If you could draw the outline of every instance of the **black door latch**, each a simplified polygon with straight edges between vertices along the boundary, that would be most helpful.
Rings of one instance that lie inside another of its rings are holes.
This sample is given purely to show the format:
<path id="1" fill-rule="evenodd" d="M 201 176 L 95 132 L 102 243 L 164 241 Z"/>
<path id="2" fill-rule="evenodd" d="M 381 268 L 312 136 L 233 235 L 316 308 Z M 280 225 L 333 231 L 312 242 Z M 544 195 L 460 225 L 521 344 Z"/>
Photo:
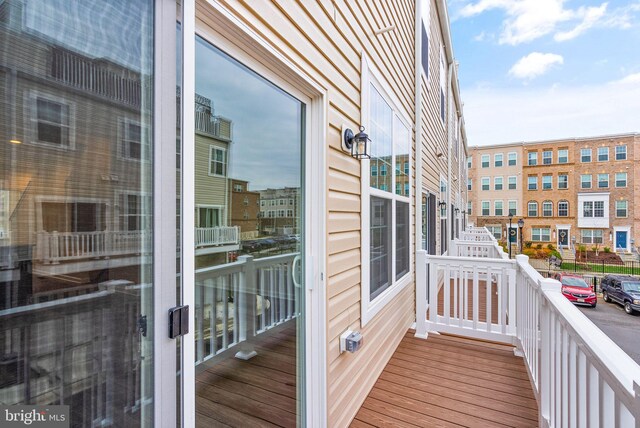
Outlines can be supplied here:
<path id="1" fill-rule="evenodd" d="M 169 311 L 169 338 L 173 339 L 179 336 L 188 334 L 189 330 L 189 305 L 173 307 Z"/>

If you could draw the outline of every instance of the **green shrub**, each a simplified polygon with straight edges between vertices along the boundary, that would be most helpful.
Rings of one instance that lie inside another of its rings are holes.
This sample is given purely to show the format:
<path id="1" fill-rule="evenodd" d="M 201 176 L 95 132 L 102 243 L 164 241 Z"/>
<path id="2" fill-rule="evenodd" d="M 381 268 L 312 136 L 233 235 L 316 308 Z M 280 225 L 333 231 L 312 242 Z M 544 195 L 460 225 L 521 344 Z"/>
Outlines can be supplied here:
<path id="1" fill-rule="evenodd" d="M 603 249 L 604 253 L 611 253 L 611 248 L 609 247 L 604 247 Z"/>
<path id="2" fill-rule="evenodd" d="M 582 244 L 580 245 L 579 245 L 577 249 L 578 249 L 579 252 L 585 252 L 586 250 L 586 246 Z"/>
<path id="3" fill-rule="evenodd" d="M 536 249 L 542 249 L 543 245 L 541 244 L 536 244 Z"/>
<path id="4" fill-rule="evenodd" d="M 525 244 L 525 248 L 531 248 L 532 246 L 532 242 L 530 241 L 526 241 Z"/>
<path id="5" fill-rule="evenodd" d="M 555 256 L 557 259 L 562 260 L 562 257 L 559 252 L 554 249 L 555 250 L 551 250 L 551 256 Z"/>
<path id="6" fill-rule="evenodd" d="M 547 249 L 552 250 L 552 251 L 556 249 L 555 248 L 552 244 L 548 244 L 547 247 Z"/>

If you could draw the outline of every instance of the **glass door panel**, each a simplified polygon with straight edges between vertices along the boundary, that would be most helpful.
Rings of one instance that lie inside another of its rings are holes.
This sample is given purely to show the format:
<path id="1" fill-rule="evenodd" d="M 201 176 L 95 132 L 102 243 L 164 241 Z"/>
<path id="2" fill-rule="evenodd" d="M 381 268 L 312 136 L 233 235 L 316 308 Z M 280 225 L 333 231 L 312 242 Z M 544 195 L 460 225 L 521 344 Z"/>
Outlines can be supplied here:
<path id="1" fill-rule="evenodd" d="M 152 136 L 154 75 L 154 1 L 136 0 L 121 2 L 75 1 L 72 7 L 63 0 L 40 1 L 14 0 L 0 3 L 0 403 L 11 405 L 68 405 L 71 427 L 113 426 L 124 427 L 153 426 L 153 243 L 152 224 L 153 142 Z"/>
<path id="2" fill-rule="evenodd" d="M 196 63 L 194 188 L 196 221 L 195 240 L 195 362 L 195 396 L 196 424 L 203 426 L 222 424 L 233 426 L 268 424 L 291 426 L 299 424 L 303 414 L 304 341 L 303 232 L 303 149 L 305 107 L 303 103 L 201 38 L 197 38 L 195 56 Z"/>

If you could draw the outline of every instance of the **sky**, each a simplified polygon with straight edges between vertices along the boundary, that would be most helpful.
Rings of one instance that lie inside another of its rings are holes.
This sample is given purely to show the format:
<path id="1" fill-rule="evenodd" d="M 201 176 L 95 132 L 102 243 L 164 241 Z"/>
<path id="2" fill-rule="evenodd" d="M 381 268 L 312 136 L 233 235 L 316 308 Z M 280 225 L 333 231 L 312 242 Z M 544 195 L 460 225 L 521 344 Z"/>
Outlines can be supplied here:
<path id="1" fill-rule="evenodd" d="M 608 2 L 575 0 L 448 0 L 455 58 L 459 63 L 459 77 L 469 146 L 479 146 L 515 142 L 640 132 L 640 0 L 612 0 Z"/>

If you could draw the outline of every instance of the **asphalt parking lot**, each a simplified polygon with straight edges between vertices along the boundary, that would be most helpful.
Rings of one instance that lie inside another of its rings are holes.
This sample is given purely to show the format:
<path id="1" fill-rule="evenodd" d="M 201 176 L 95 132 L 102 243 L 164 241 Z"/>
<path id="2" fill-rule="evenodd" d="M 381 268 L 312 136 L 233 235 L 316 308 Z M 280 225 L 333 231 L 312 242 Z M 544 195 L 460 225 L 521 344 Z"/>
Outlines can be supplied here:
<path id="1" fill-rule="evenodd" d="M 597 306 L 594 308 L 579 306 L 578 307 L 584 314 L 640 365 L 640 342 L 638 334 L 640 330 L 640 316 L 637 312 L 632 315 L 626 314 L 622 306 L 615 303 L 606 303 L 599 296 Z"/>

